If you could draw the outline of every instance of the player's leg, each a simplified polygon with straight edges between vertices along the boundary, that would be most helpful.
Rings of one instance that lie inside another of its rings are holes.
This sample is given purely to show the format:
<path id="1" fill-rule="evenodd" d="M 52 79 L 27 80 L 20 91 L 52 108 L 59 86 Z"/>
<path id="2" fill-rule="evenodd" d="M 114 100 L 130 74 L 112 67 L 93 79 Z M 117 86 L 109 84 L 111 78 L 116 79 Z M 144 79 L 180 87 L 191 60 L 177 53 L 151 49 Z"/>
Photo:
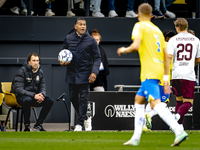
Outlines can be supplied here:
<path id="1" fill-rule="evenodd" d="M 176 114 L 178 115 L 174 115 L 176 116 L 176 117 L 177 122 L 180 118 L 180 114 L 179 116 L 178 113 L 179 108 L 180 108 L 183 103 L 183 97 L 181 96 L 177 96 L 176 99 L 175 113 Z"/>
<path id="2" fill-rule="evenodd" d="M 159 102 L 161 101 L 159 100 L 153 100 L 155 101 L 151 101 L 151 105 L 156 112 L 157 112 L 161 119 L 167 123 L 171 128 L 172 126 L 173 131 L 177 129 L 178 131 L 179 126 L 177 122 L 174 118 L 172 114 L 166 106 L 167 106 L 166 103 Z"/>
<path id="3" fill-rule="evenodd" d="M 153 116 L 157 114 L 157 112 L 152 109 L 150 105 L 150 104 L 149 102 L 146 106 L 145 111 L 145 122 L 144 126 L 146 126 L 146 128 L 145 127 L 143 127 L 143 131 L 147 131 L 146 130 L 147 127 L 147 129 L 151 129 L 152 128 L 151 119 Z"/>
<path id="4" fill-rule="evenodd" d="M 183 80 L 180 80 L 180 87 L 182 95 L 181 97 L 177 97 L 177 102 L 181 103 L 180 102 L 182 99 L 182 105 L 179 106 L 175 113 L 177 114 L 175 115 L 177 119 L 180 124 L 183 124 L 184 115 L 188 112 L 193 103 L 194 95 L 195 82 L 193 81 L 185 80 L 181 79 Z"/>
<path id="5" fill-rule="evenodd" d="M 135 115 L 135 123 L 134 121 L 135 126 L 134 133 L 132 137 L 128 142 L 124 143 L 124 145 L 132 145 L 136 146 L 139 145 L 140 139 L 142 133 L 142 129 L 144 122 L 145 117 L 144 110 L 145 104 L 145 100 L 150 101 L 155 99 L 156 98 L 160 98 L 160 91 L 158 83 L 159 85 L 159 80 L 150 79 L 146 79 L 146 80 L 142 82 L 141 87 L 138 91 L 135 98 L 135 106 L 136 110 Z"/>
<path id="6" fill-rule="evenodd" d="M 160 99 L 161 95 L 160 88 L 158 84 L 159 84 L 159 80 L 149 79 L 151 80 L 148 80 L 146 81 L 145 92 L 149 94 L 146 94 L 146 98 L 148 102 L 151 102 L 151 101 L 156 99 Z M 147 128 L 150 129 L 151 129 L 152 126 L 151 121 L 151 117 L 152 117 L 157 114 L 157 112 L 153 110 L 150 104 L 151 103 L 148 103 L 146 107 L 146 111 L 148 112 L 149 110 L 150 116 L 147 112 L 145 115 L 145 121 L 146 121 L 145 123 Z M 152 88 L 149 88 L 150 87 Z"/>
<path id="7" fill-rule="evenodd" d="M 181 96 L 176 96 L 176 100 L 175 113 L 175 118 L 178 122 L 179 120 L 181 117 L 182 116 L 180 116 L 178 111 L 180 107 L 183 103 L 183 97 Z"/>
<path id="8" fill-rule="evenodd" d="M 175 114 L 175 119 L 178 121 L 180 119 L 180 115 L 178 115 L 178 111 L 179 107 L 183 104 L 183 98 L 181 88 L 181 80 L 179 79 L 173 79 L 172 82 L 172 90 L 174 95 L 176 95 L 176 99 Z"/>
<path id="9" fill-rule="evenodd" d="M 157 115 L 157 112 L 152 109 L 150 105 L 150 104 L 149 102 L 146 106 L 146 110 L 145 114 L 147 114 L 148 112 L 149 116 L 150 118 L 151 116 L 151 118 L 156 115 Z"/>
<path id="10" fill-rule="evenodd" d="M 157 112 L 160 117 L 167 125 L 171 127 L 174 132 L 176 136 L 175 140 L 173 144 L 170 146 L 176 146 L 178 145 L 188 137 L 188 134 L 183 130 L 182 126 L 179 125 L 178 122 L 177 122 L 172 114 L 166 106 L 166 103 L 163 103 L 158 100 L 153 100 L 155 101 L 151 101 L 151 105 L 156 112 L 157 110 Z"/>
<path id="11" fill-rule="evenodd" d="M 183 103 L 183 98 L 181 88 L 181 80 L 179 79 L 173 79 L 172 82 L 172 90 L 174 95 L 176 95 L 176 101 L 175 112 L 175 116 L 174 116 L 177 121 L 180 119 L 180 115 L 178 114 L 178 110 Z M 171 128 L 170 129 L 171 131 Z"/>
<path id="12" fill-rule="evenodd" d="M 151 106 L 149 102 L 146 107 L 145 119 L 145 123 L 148 129 L 151 129 L 152 126 L 151 122 L 151 118 L 156 115 L 157 115 L 157 112 L 151 108 Z M 161 85 L 159 85 L 161 98 L 161 102 L 168 103 L 169 101 L 169 97 L 170 95 L 169 94 L 165 94 L 163 88 L 163 86 Z"/>
<path id="13" fill-rule="evenodd" d="M 189 99 L 183 98 L 183 104 L 181 105 L 177 111 L 176 115 L 175 115 L 179 123 L 179 124 L 183 124 L 184 115 L 187 113 L 188 113 L 189 110 L 193 103 L 193 99 Z"/>
<path id="14" fill-rule="evenodd" d="M 181 96 L 176 96 L 176 101 L 175 112 L 176 114 L 179 108 L 183 103 L 183 97 Z"/>
<path id="15" fill-rule="evenodd" d="M 131 139 L 123 144 L 124 145 L 130 145 L 135 146 L 139 145 L 140 139 L 142 132 L 142 127 L 144 123 L 145 114 L 144 113 L 145 104 L 146 100 L 144 92 L 145 88 L 144 90 L 144 84 L 145 86 L 144 82 L 146 81 L 142 82 L 141 86 L 137 93 L 135 97 L 135 106 L 136 110 L 135 113 L 134 128 L 135 126 L 134 130 L 134 133 Z"/>
<path id="16" fill-rule="evenodd" d="M 134 133 L 130 140 L 123 144 L 124 145 L 131 145 L 135 146 L 139 145 L 140 140 L 142 132 L 142 129 L 144 121 L 145 116 L 144 112 L 145 104 L 144 105 L 145 101 L 145 97 L 138 95 L 136 95 L 135 98 L 135 109 L 136 107 L 135 115 L 135 119 L 134 124 L 135 128 L 134 129 Z"/>
<path id="17" fill-rule="evenodd" d="M 172 90 L 174 95 L 176 95 L 176 101 L 175 112 L 176 114 L 178 110 L 181 105 L 183 104 L 183 100 L 181 88 L 181 80 L 177 79 L 173 79 L 172 82 Z"/>

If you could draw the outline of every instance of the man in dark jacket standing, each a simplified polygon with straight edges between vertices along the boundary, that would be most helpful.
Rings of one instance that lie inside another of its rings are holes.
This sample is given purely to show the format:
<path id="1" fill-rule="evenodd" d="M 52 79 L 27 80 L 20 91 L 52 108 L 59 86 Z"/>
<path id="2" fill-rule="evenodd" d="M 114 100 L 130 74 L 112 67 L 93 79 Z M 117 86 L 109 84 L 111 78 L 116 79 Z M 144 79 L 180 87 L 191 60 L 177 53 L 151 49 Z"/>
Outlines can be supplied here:
<path id="1" fill-rule="evenodd" d="M 24 64 L 18 71 L 14 77 L 12 84 L 12 87 L 11 92 L 12 92 L 16 95 L 17 101 L 22 107 L 24 115 L 24 123 L 25 127 L 24 131 L 30 131 L 30 117 L 31 107 L 42 107 L 39 117 L 37 120 L 36 124 L 34 126 L 34 130 L 45 131 L 43 127 L 42 128 L 42 124 L 49 112 L 53 104 L 53 100 L 50 97 L 46 96 L 46 92 L 45 83 L 43 72 L 40 67 L 39 65 L 40 57 L 38 54 L 34 53 L 30 53 L 27 60 Z"/>
<path id="2" fill-rule="evenodd" d="M 92 128 L 91 123 L 91 117 L 86 117 L 87 107 L 88 97 L 89 85 L 96 80 L 96 76 L 98 73 L 101 59 L 97 43 L 94 38 L 90 36 L 86 30 L 86 22 L 84 18 L 78 18 L 76 21 L 74 28 L 66 37 L 64 41 L 62 49 L 67 49 L 71 51 L 73 55 L 73 58 L 71 62 L 65 63 L 59 62 L 63 66 L 67 65 L 66 80 L 67 83 L 69 83 L 69 88 L 70 100 L 72 103 L 78 115 L 77 125 L 75 127 L 74 131 L 82 131 L 82 127 L 84 124 L 86 132 L 87 131 L 91 131 Z"/>

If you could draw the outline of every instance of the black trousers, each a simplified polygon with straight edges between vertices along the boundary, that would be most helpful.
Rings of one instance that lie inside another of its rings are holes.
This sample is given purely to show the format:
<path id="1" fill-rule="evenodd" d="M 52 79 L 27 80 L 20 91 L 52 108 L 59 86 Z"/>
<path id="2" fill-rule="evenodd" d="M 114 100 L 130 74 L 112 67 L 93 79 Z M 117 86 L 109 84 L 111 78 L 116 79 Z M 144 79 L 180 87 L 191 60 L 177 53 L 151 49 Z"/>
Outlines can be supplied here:
<path id="1" fill-rule="evenodd" d="M 27 125 L 25 124 L 30 124 L 30 117 L 31 111 L 31 107 L 42 107 L 42 109 L 41 109 L 39 117 L 36 123 L 38 125 L 43 123 L 43 122 L 46 118 L 53 105 L 54 101 L 49 97 L 47 95 L 42 103 L 38 103 L 37 100 L 32 98 L 28 96 L 17 96 L 17 100 L 18 104 L 22 106 L 22 108 L 24 116 L 24 124 Z"/>
<path id="2" fill-rule="evenodd" d="M 72 103 L 75 109 L 78 114 L 78 118 L 77 123 L 78 124 L 82 126 L 83 126 L 84 122 L 84 120 L 88 119 L 87 118 L 87 114 L 86 116 L 87 111 L 88 95 L 89 88 L 89 84 L 73 84 L 69 83 L 69 90 L 70 100 Z"/>

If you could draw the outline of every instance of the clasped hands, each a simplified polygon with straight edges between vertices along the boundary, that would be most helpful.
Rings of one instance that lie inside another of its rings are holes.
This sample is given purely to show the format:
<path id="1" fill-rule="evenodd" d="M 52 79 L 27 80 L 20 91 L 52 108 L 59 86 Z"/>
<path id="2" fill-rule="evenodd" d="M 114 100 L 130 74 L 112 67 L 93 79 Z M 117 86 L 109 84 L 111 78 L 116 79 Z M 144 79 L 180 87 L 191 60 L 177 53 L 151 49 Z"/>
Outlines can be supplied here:
<path id="1" fill-rule="evenodd" d="M 40 102 L 44 101 L 45 98 L 42 93 L 37 93 L 39 94 L 35 94 L 34 99 L 36 99 L 38 103 L 42 103 Z"/>

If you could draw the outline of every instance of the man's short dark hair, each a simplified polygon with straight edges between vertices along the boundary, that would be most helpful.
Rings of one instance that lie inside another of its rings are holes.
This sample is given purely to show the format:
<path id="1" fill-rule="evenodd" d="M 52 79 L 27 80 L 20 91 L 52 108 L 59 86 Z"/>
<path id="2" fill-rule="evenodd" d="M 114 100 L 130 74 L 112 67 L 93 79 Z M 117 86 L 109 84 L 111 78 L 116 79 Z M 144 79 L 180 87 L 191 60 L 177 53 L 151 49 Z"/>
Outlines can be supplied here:
<path id="1" fill-rule="evenodd" d="M 32 56 L 38 56 L 38 57 L 40 61 L 40 57 L 39 54 L 35 53 L 30 53 L 28 56 L 28 61 L 30 61 Z"/>
<path id="2" fill-rule="evenodd" d="M 75 24 L 77 24 L 79 20 L 84 20 L 86 23 L 86 20 L 84 18 L 80 17 L 81 18 L 77 18 L 75 22 Z"/>
<path id="3" fill-rule="evenodd" d="M 163 34 L 166 40 L 167 37 L 171 37 L 170 38 L 174 36 L 175 35 L 177 34 L 172 30 L 166 30 Z"/>

